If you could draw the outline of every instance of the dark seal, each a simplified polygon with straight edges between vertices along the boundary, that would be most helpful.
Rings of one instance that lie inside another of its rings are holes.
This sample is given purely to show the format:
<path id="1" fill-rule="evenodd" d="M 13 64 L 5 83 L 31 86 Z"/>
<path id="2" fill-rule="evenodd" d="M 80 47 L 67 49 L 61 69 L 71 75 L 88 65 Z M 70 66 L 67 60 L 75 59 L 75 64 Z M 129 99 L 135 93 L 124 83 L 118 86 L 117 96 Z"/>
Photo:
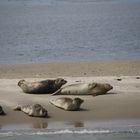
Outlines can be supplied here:
<path id="1" fill-rule="evenodd" d="M 67 83 L 67 81 L 61 78 L 57 78 L 59 79 L 51 80 L 46 80 L 34 82 L 29 82 L 24 80 L 20 80 L 18 83 L 18 86 L 22 89 L 24 93 L 35 94 L 41 94 L 46 93 L 46 94 L 50 93 L 54 93 L 56 91 L 61 88 L 61 86 Z"/>

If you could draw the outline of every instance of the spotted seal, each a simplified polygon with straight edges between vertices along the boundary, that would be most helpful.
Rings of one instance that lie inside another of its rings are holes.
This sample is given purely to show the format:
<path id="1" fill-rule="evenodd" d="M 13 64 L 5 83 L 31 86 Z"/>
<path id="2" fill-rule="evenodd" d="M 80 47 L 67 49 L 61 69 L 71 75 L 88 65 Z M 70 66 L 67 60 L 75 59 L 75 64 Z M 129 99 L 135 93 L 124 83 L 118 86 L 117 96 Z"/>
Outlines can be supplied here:
<path id="1" fill-rule="evenodd" d="M 107 83 L 97 83 L 91 82 L 89 83 L 80 83 L 68 85 L 61 88 L 51 95 L 61 94 L 64 95 L 93 95 L 93 96 L 105 94 L 110 90 L 114 88 L 109 84 Z"/>
<path id="2" fill-rule="evenodd" d="M 21 80 L 18 82 L 18 86 L 22 89 L 24 93 L 34 94 L 38 94 L 47 93 L 45 94 L 49 93 L 52 93 L 56 91 L 60 88 L 61 88 L 61 86 L 67 83 L 67 81 L 61 78 L 58 78 L 54 80 L 46 80 L 34 82 L 30 82 L 23 80 Z"/>
<path id="3" fill-rule="evenodd" d="M 76 111 L 80 109 L 80 105 L 85 101 L 79 98 L 75 98 L 73 99 L 65 97 L 60 97 L 62 98 L 59 98 L 52 100 L 49 101 L 50 103 L 59 108 L 63 109 L 67 111 Z"/>
<path id="4" fill-rule="evenodd" d="M 21 111 L 29 115 L 29 116 L 36 117 L 47 117 L 48 115 L 48 111 L 39 104 L 34 104 L 32 105 L 18 106 L 15 108 L 13 109 L 16 111 Z"/>

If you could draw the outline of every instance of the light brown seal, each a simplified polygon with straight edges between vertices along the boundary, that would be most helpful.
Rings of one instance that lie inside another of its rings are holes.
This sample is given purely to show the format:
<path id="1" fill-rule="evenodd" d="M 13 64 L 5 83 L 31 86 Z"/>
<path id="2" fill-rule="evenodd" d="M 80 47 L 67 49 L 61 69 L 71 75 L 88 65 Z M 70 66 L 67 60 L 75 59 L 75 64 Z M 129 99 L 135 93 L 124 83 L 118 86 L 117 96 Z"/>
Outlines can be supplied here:
<path id="1" fill-rule="evenodd" d="M 3 109 L 1 105 L 0 107 L 0 115 L 6 115 L 6 114 Z"/>
<path id="2" fill-rule="evenodd" d="M 67 81 L 61 78 L 57 78 L 59 79 L 51 80 L 46 80 L 34 82 L 29 82 L 24 80 L 20 80 L 18 83 L 18 86 L 24 91 L 22 92 L 33 94 L 38 94 L 47 93 L 45 94 L 50 93 L 52 93 L 56 91 L 61 88 L 61 86 L 67 83 Z"/>
<path id="3" fill-rule="evenodd" d="M 29 115 L 29 116 L 36 117 L 47 117 L 48 115 L 48 111 L 39 104 L 34 104 L 32 105 L 18 106 L 15 108 L 13 109 L 16 111 L 21 111 Z"/>
<path id="4" fill-rule="evenodd" d="M 65 97 L 60 97 L 62 98 L 53 99 L 55 100 L 50 100 L 50 103 L 54 105 L 59 108 L 63 109 L 67 111 L 76 111 L 80 109 L 80 105 L 85 101 L 79 98 L 75 98 L 73 99 Z"/>
<path id="5" fill-rule="evenodd" d="M 66 95 L 93 95 L 93 96 L 105 94 L 110 90 L 114 88 L 109 84 L 107 83 L 96 83 L 92 82 L 90 83 L 79 83 L 65 86 L 59 89 L 59 90 L 52 94 L 53 95 L 59 94 Z"/>

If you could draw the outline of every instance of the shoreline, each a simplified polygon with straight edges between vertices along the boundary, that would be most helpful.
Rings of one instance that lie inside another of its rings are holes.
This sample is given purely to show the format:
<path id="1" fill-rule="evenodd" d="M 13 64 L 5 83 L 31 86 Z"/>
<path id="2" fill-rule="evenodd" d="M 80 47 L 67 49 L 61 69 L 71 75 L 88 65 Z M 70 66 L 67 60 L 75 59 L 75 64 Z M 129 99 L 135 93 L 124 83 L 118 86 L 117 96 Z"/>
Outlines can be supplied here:
<path id="1" fill-rule="evenodd" d="M 18 131 L 25 130 L 23 131 L 29 130 L 27 131 L 34 130 L 45 130 L 50 131 L 48 130 L 52 131 L 65 130 L 75 130 L 73 129 L 80 130 L 91 130 L 100 131 L 101 129 L 104 130 L 109 130 L 116 131 L 114 130 L 123 131 L 129 131 L 134 129 L 135 130 L 139 130 L 140 128 L 140 119 L 119 119 L 115 120 L 101 120 L 93 121 L 89 120 L 81 121 L 58 121 L 40 122 L 32 122 L 26 123 L 28 122 L 20 123 L 12 123 L 1 125 L 0 130 L 3 131 L 9 131 L 7 130 L 14 131 Z"/>

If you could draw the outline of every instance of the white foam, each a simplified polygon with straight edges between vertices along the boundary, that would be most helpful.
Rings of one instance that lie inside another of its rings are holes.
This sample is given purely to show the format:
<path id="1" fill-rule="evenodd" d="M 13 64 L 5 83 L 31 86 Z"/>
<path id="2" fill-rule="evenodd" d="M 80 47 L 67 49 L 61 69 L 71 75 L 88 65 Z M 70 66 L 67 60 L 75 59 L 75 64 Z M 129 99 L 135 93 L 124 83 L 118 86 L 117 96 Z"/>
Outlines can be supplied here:
<path id="1" fill-rule="evenodd" d="M 14 132 L 11 131 L 7 132 L 0 132 L 0 137 L 4 137 L 17 136 L 22 135 L 22 133 Z"/>
<path id="2" fill-rule="evenodd" d="M 75 131 L 77 130 L 72 130 L 66 129 L 64 130 L 53 131 L 47 132 L 41 132 L 33 133 L 31 134 L 44 135 L 58 134 L 103 134 L 111 132 L 108 130 L 99 130 L 101 131 L 95 130 L 86 130 L 88 129 L 80 130 Z"/>
<path id="3" fill-rule="evenodd" d="M 123 133 L 140 133 L 140 131 L 138 130 L 133 130 L 131 129 L 118 131 L 114 130 L 87 130 L 89 129 L 75 130 L 66 129 L 62 130 L 53 130 L 39 131 L 35 131 L 31 130 L 30 132 L 30 130 L 26 131 L 16 131 L 0 132 L 0 137 L 8 137 L 13 136 L 28 135 L 52 135 L 67 134 L 81 134 L 79 135 L 88 134 L 95 134 L 100 135 L 107 134 L 111 134 L 118 133 L 116 134 Z"/>
<path id="4" fill-rule="evenodd" d="M 50 131 L 44 131 L 30 132 L 22 132 L 24 131 L 20 132 L 13 132 L 15 131 L 11 132 L 13 131 L 5 132 L 0 132 L 0 137 L 14 136 L 25 135 L 52 135 L 67 134 L 107 134 L 111 132 L 108 130 L 86 130 L 88 129 L 80 130 L 75 131 L 77 130 L 72 130 L 66 129 L 64 130 Z"/>

